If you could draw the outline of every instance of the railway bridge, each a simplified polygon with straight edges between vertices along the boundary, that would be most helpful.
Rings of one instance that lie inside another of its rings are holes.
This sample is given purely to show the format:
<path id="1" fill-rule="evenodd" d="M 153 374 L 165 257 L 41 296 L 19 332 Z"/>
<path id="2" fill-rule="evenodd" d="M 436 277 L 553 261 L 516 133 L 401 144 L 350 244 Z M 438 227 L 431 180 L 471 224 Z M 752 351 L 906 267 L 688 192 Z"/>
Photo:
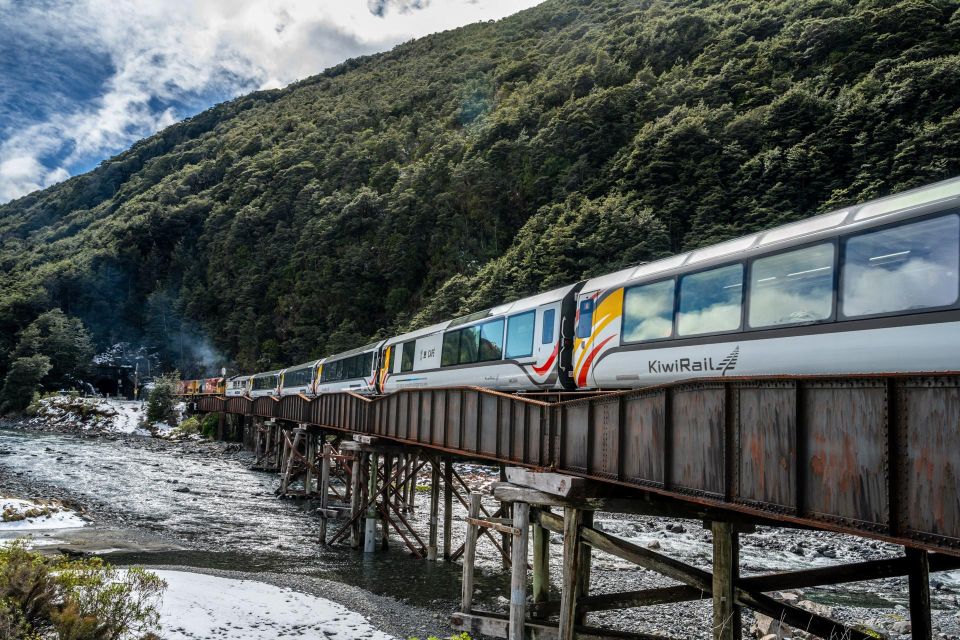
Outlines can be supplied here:
<path id="1" fill-rule="evenodd" d="M 585 626 L 587 612 L 711 598 L 715 622 L 703 635 L 725 640 L 741 637 L 740 611 L 743 606 L 823 638 L 869 638 L 872 632 L 842 624 L 769 595 L 782 590 L 908 575 L 913 638 L 931 638 L 929 572 L 960 569 L 960 374 L 901 374 L 877 376 L 725 378 L 676 383 L 627 391 L 510 394 L 479 388 L 406 389 L 378 397 L 348 393 L 260 398 L 204 396 L 195 399 L 194 409 L 238 420 L 263 466 L 281 471 L 285 491 L 298 474 L 305 494 L 320 498 L 326 544 L 350 538 L 356 546 L 372 547 L 377 523 L 392 527 L 416 555 L 437 558 L 437 519 L 444 518 L 444 558 L 464 557 L 462 607 L 453 617 L 456 626 L 474 633 L 507 638 L 653 638 Z M 738 535 L 759 525 L 822 529 L 903 545 L 904 556 L 892 559 L 742 578 L 738 566 Z M 711 573 L 607 534 L 591 524 L 595 510 L 701 519 L 713 534 L 713 567 Z M 492 490 L 501 510 L 485 514 L 480 494 L 456 495 L 468 509 L 466 545 L 454 552 L 449 541 L 453 460 L 479 460 L 503 466 L 503 478 Z M 483 538 L 496 543 L 512 567 L 509 617 L 473 608 L 472 580 L 476 543 Z M 590 550 L 599 549 L 676 580 L 677 586 L 615 594 L 589 593 Z M 397 506 L 426 464 L 433 470 L 430 539 L 425 542 L 405 524 Z M 549 532 L 563 535 L 563 575 L 554 578 L 561 591 L 560 601 L 550 601 Z M 351 491 L 350 508 L 334 508 L 328 482 L 340 468 Z M 327 537 L 326 519 L 343 523 Z M 532 589 L 528 583 L 528 554 L 532 554 Z M 442 510 L 439 492 L 441 474 L 445 491 Z"/>

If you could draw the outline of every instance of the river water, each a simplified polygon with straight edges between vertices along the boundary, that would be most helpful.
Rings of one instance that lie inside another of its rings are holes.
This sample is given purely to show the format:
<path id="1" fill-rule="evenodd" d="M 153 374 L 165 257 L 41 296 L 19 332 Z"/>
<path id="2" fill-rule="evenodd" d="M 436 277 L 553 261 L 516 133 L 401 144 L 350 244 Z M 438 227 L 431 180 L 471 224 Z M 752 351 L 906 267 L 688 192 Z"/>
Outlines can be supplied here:
<path id="1" fill-rule="evenodd" d="M 325 596 L 394 626 L 385 630 L 401 636 L 449 633 L 446 617 L 458 607 L 461 569 L 460 563 L 430 563 L 412 558 L 393 535 L 390 551 L 365 556 L 344 546 L 325 547 L 318 544 L 319 519 L 311 502 L 277 499 L 278 474 L 250 471 L 246 454 L 226 453 L 223 444 L 173 444 L 148 438 L 81 438 L 71 435 L 0 429 L 0 493 L 31 497 L 67 499 L 83 508 L 92 525 L 81 531 L 51 533 L 54 547 L 106 554 L 111 563 L 222 570 L 287 580 L 284 584 Z M 877 558 L 900 553 L 894 546 L 825 533 L 763 529 L 743 538 L 742 569 L 747 574 Z M 708 534 L 696 523 L 648 518 L 628 518 L 598 514 L 597 521 L 608 532 L 708 569 L 711 545 Z M 803 597 L 830 605 L 841 620 L 873 622 L 886 629 L 905 617 L 906 583 L 900 578 L 874 584 L 868 583 L 805 591 Z M 684 603 L 663 607 L 598 614 L 594 622 L 690 638 L 701 637 L 711 622 L 708 603 Z M 604 554 L 596 555 L 591 588 L 604 593 L 664 585 L 662 578 Z M 476 603 L 483 608 L 502 608 L 509 578 L 489 544 L 480 544 Z M 950 638 L 960 637 L 960 573 L 937 575 L 935 625 Z M 411 523 L 426 538 L 428 495 L 420 495 L 420 506 Z M 552 560 L 554 575 L 561 574 L 559 541 L 555 536 Z M 455 547 L 462 539 L 463 525 L 455 520 Z"/>

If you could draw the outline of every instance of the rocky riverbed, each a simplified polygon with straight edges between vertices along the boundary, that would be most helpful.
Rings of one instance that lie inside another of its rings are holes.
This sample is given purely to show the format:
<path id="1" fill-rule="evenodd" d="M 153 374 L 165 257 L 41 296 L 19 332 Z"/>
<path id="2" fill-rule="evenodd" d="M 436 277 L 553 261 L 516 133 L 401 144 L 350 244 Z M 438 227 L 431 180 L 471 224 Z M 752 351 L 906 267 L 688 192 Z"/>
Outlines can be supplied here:
<path id="1" fill-rule="evenodd" d="M 366 557 L 345 547 L 322 548 L 317 542 L 319 522 L 311 502 L 276 499 L 277 474 L 250 471 L 251 456 L 232 443 L 178 442 L 128 435 L 91 438 L 14 428 L 0 429 L 0 495 L 54 499 L 77 510 L 90 524 L 83 529 L 36 535 L 48 548 L 105 555 L 112 563 L 186 569 L 222 577 L 253 580 L 329 599 L 367 617 L 376 629 L 397 637 L 450 634 L 447 617 L 458 606 L 460 564 L 413 560 L 398 538 L 392 539 L 390 551 Z M 830 533 L 760 528 L 756 533 L 742 536 L 741 568 L 746 575 L 895 556 L 902 551 L 892 545 Z M 891 638 L 909 637 L 905 579 L 886 580 L 777 594 Z M 710 533 L 699 522 L 597 514 L 596 523 L 609 533 L 707 569 L 711 551 Z M 589 623 L 682 638 L 705 638 L 711 625 L 709 601 L 591 614 Z M 666 579 L 599 552 L 593 562 L 591 590 L 600 594 L 669 585 Z M 478 550 L 477 607 L 505 610 L 509 575 L 492 545 L 481 541 Z M 933 576 L 934 626 L 940 638 L 960 638 L 960 571 Z M 497 479 L 497 471 L 488 467 L 464 464 L 456 467 L 474 489 L 488 485 Z M 413 527 L 426 538 L 428 493 L 420 491 L 418 509 L 409 515 Z M 777 629 L 748 613 L 744 617 L 745 630 L 759 637 Z M 560 539 L 554 535 L 552 561 L 554 576 L 561 572 Z M 463 523 L 455 519 L 454 547 L 463 542 Z M 420 478 L 421 490 L 429 486 L 429 472 Z M 458 517 L 466 515 L 458 505 Z"/>

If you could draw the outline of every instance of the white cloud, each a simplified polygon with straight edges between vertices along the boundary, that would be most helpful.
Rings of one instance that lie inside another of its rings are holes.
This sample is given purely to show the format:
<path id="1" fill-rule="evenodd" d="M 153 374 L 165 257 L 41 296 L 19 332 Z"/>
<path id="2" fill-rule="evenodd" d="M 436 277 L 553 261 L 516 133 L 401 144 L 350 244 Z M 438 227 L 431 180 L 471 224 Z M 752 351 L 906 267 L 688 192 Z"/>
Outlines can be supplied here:
<path id="1" fill-rule="evenodd" d="M 82 159 L 107 156 L 122 150 L 134 141 L 171 124 L 178 114 L 156 105 L 206 94 L 235 96 L 256 88 L 276 88 L 319 72 L 350 57 L 385 50 L 398 43 L 427 34 L 482 20 L 500 18 L 541 2 L 537 0 L 326 0 L 73 0 L 57 3 L 23 3 L 0 0 L 0 20 L 12 34 L 20 32 L 61 51 L 64 44 L 108 56 L 114 70 L 96 98 L 16 130 L 0 141 L 0 203 L 69 177 L 69 168 Z M 48 166 L 50 157 L 62 157 L 56 166 Z"/>

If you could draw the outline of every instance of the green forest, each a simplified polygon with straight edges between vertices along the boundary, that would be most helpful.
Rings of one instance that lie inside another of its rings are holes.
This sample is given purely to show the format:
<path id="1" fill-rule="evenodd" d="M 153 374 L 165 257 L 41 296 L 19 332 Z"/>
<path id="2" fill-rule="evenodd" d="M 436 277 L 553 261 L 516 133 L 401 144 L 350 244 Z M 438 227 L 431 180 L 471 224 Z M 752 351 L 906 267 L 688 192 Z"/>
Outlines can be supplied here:
<path id="1" fill-rule="evenodd" d="M 960 174 L 960 13 L 954 0 L 748 0 L 727 2 L 678 0 L 549 0 L 502 21 L 481 23 L 411 41 L 386 53 L 354 59 L 283 89 L 252 93 L 171 126 L 87 173 L 0 207 L 0 377 L 18 360 L 36 376 L 49 371 L 40 348 L 30 349 L 31 335 L 52 322 L 48 312 L 60 308 L 59 326 L 79 318 L 97 351 L 121 341 L 155 350 L 166 367 L 196 376 L 228 365 L 232 371 L 264 370 L 335 352 L 395 332 L 615 269 Z M 79 351 L 91 350 L 81 335 Z"/>

